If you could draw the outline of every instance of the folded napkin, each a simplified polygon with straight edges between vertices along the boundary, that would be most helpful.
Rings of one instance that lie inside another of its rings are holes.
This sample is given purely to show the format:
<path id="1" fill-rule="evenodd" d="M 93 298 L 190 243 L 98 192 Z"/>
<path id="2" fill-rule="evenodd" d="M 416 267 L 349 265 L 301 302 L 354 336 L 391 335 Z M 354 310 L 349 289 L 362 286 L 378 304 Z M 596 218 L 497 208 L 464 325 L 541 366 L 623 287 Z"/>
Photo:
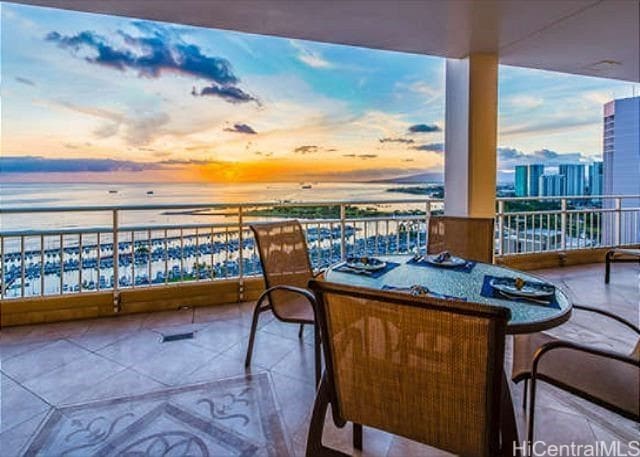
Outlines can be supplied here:
<path id="1" fill-rule="evenodd" d="M 548 297 L 533 298 L 523 297 L 516 297 L 511 294 L 505 295 L 491 285 L 491 281 L 495 279 L 509 283 L 513 282 L 515 278 L 503 277 L 498 277 L 485 274 L 481 291 L 481 296 L 517 302 L 523 302 L 529 304 L 557 309 L 561 309 L 556 297 L 555 293 Z M 525 285 L 530 285 L 535 284 L 536 286 L 543 283 L 537 282 L 525 281 Z M 555 292 L 555 286 L 544 283 L 544 287 L 552 288 Z"/>
<path id="2" fill-rule="evenodd" d="M 458 271 L 466 273 L 470 273 L 477 263 L 473 261 L 466 261 L 466 263 L 462 265 L 453 267 L 445 267 L 430 263 L 422 258 L 419 259 L 413 258 L 406 263 L 409 265 L 421 267 L 426 267 L 435 268 L 441 270 L 445 270 Z"/>
<path id="3" fill-rule="evenodd" d="M 388 285 L 383 285 L 382 290 L 394 291 L 407 293 L 416 296 L 427 296 L 435 298 L 451 300 L 466 301 L 467 299 L 463 297 L 451 296 L 452 295 L 443 294 L 432 291 L 427 288 L 423 286 L 416 285 L 409 287 L 399 287 Z"/>
<path id="4" fill-rule="evenodd" d="M 385 267 L 378 270 L 369 270 L 359 269 L 353 268 L 344 263 L 334 268 L 333 267 L 333 271 L 350 274 L 365 276 L 365 277 L 378 278 L 382 276 L 400 265 L 399 263 L 391 262 L 386 262 Z"/>

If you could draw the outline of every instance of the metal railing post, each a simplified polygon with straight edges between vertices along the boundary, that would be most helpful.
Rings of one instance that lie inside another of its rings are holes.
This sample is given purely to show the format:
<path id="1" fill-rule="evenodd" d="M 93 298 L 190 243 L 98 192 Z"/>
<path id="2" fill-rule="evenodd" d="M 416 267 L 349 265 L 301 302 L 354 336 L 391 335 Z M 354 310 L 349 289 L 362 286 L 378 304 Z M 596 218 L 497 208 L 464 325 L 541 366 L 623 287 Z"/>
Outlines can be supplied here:
<path id="1" fill-rule="evenodd" d="M 238 231 L 239 247 L 238 245 L 239 253 L 239 279 L 238 300 L 243 302 L 244 298 L 244 256 L 243 251 L 244 247 L 243 224 L 243 207 L 239 205 L 238 210 L 238 225 L 239 233 Z"/>
<path id="2" fill-rule="evenodd" d="M 614 246 L 620 246 L 622 242 L 622 210 L 621 212 L 622 206 L 622 199 L 618 196 L 614 201 L 615 216 L 614 223 Z"/>
<path id="3" fill-rule="evenodd" d="M 346 252 L 347 248 L 346 237 L 346 208 L 344 204 L 340 204 L 340 219 L 341 241 L 340 247 L 341 259 L 342 261 L 346 260 Z"/>
<path id="4" fill-rule="evenodd" d="M 498 221 L 498 255 L 501 256 L 503 255 L 504 233 L 504 200 L 498 200 L 498 215 L 497 213 Z"/>
<path id="5" fill-rule="evenodd" d="M 566 198 L 562 198 L 561 201 L 561 249 L 564 250 L 566 249 L 566 245 L 567 217 L 567 202 Z"/>
<path id="6" fill-rule="evenodd" d="M 428 244 L 429 232 L 429 228 L 431 212 L 431 201 L 427 199 L 425 207 L 425 252 L 426 254 Z"/>
<path id="7" fill-rule="evenodd" d="M 119 313 L 121 309 L 119 289 L 119 239 L 118 235 L 119 227 L 119 214 L 117 209 L 112 210 L 112 219 L 113 255 L 113 272 L 114 280 L 112 285 L 113 287 L 113 313 Z"/>

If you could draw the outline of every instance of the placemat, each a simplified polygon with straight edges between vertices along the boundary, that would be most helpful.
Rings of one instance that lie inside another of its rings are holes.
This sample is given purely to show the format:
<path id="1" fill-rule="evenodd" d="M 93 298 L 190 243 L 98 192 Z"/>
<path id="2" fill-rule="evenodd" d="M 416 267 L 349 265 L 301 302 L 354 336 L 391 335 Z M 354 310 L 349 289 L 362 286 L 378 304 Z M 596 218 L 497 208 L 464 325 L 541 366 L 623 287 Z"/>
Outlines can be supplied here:
<path id="1" fill-rule="evenodd" d="M 420 267 L 427 267 L 442 270 L 460 271 L 466 273 L 470 273 L 475 266 L 477 262 L 472 261 L 468 261 L 463 265 L 458 266 L 454 267 L 447 267 L 435 265 L 426 261 L 418 261 L 413 258 L 407 262 L 408 265 L 412 265 Z"/>
<path id="2" fill-rule="evenodd" d="M 467 297 L 460 297 L 444 294 L 439 293 L 429 290 L 427 295 L 434 298 L 443 299 L 463 301 L 467 301 Z M 383 285 L 382 290 L 394 291 L 407 293 L 411 293 L 411 287 L 399 287 L 388 285 Z"/>
<path id="3" fill-rule="evenodd" d="M 333 271 L 344 273 L 357 275 L 374 278 L 378 278 L 382 276 L 400 265 L 399 263 L 391 262 L 386 262 L 386 266 L 381 269 L 373 271 L 369 270 L 357 270 L 347 266 L 346 262 L 334 268 L 333 267 Z"/>
<path id="4" fill-rule="evenodd" d="M 521 302 L 533 305 L 546 307 L 550 308 L 561 309 L 561 308 L 554 293 L 552 300 L 547 303 L 543 303 L 544 299 L 539 300 L 535 299 L 529 299 L 525 297 L 512 297 L 511 295 L 507 297 L 491 286 L 490 282 L 498 277 L 485 274 L 481 291 L 481 296 L 489 298 L 494 298 L 518 302 Z"/>

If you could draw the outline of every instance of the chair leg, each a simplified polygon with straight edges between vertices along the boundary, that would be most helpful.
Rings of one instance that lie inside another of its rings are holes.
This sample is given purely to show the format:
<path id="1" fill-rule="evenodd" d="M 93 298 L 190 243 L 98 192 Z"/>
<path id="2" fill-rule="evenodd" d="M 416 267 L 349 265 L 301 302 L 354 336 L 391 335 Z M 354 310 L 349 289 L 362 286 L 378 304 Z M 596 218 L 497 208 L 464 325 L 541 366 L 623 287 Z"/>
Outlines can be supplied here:
<path id="1" fill-rule="evenodd" d="M 605 258 L 605 284 L 609 284 L 610 280 L 610 271 L 611 257 L 610 252 L 607 252 Z"/>
<path id="2" fill-rule="evenodd" d="M 527 405 L 528 385 L 528 379 L 525 379 L 524 381 L 523 396 L 522 409 L 525 410 L 526 410 Z"/>
<path id="3" fill-rule="evenodd" d="M 529 451 L 532 451 L 534 430 L 534 420 L 535 406 L 536 384 L 536 377 L 532 375 L 530 389 L 529 412 L 527 418 L 527 446 L 529 447 Z M 528 455 L 532 455 L 530 452 Z"/>
<path id="4" fill-rule="evenodd" d="M 314 345 L 315 367 L 315 375 L 316 384 L 317 386 L 320 382 L 322 365 L 321 354 L 322 351 L 321 346 L 320 332 L 319 327 L 316 322 L 314 326 Z"/>
<path id="5" fill-rule="evenodd" d="M 329 403 L 328 381 L 324 376 L 320 382 L 317 392 L 310 423 L 307 441 L 307 445 L 305 455 L 307 457 L 348 457 L 347 455 L 339 451 L 326 447 L 322 445 L 322 438 L 326 415 Z"/>
<path id="6" fill-rule="evenodd" d="M 257 303 L 253 313 L 252 324 L 250 332 L 249 340 L 245 362 L 245 368 L 249 367 L 251 363 L 252 355 L 255 339 L 255 335 L 257 330 L 257 326 L 260 313 L 265 310 L 261 306 L 261 302 L 260 299 Z"/>
<path id="7" fill-rule="evenodd" d="M 300 324 L 299 332 L 298 334 L 299 338 L 302 338 L 303 337 L 304 325 L 305 324 Z"/>
<path id="8" fill-rule="evenodd" d="M 361 451 L 363 447 L 363 427 L 361 424 L 353 423 L 353 447 L 356 449 Z"/>

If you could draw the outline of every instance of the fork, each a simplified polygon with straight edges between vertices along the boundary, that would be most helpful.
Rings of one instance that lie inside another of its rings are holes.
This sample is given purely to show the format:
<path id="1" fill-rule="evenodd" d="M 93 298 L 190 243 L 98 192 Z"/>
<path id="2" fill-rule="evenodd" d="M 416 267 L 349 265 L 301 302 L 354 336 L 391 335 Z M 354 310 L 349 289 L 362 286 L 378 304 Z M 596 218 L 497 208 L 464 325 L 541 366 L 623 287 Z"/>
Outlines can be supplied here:
<path id="1" fill-rule="evenodd" d="M 549 305 L 552 301 L 543 300 L 529 297 L 525 297 L 517 296 L 507 293 L 503 291 L 499 290 L 499 294 L 507 298 L 514 300 L 522 300 L 529 301 L 545 305 Z"/>

